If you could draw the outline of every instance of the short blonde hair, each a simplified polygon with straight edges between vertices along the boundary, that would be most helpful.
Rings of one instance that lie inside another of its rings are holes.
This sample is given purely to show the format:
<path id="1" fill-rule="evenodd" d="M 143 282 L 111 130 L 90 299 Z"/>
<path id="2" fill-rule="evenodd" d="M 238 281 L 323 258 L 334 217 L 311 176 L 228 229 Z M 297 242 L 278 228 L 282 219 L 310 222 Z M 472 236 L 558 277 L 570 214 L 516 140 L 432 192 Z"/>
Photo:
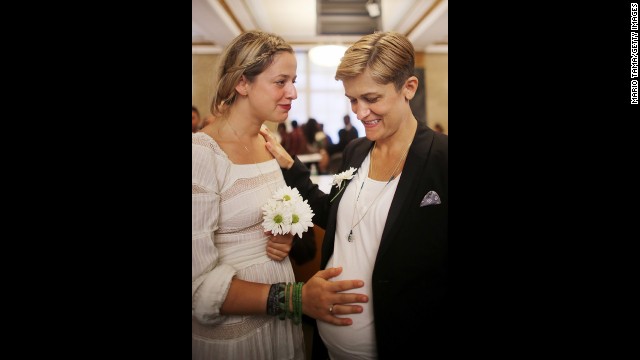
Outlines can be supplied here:
<path id="1" fill-rule="evenodd" d="M 415 59 L 415 52 L 412 43 L 402 34 L 395 32 L 378 32 L 364 36 L 347 49 L 337 69 L 335 76 L 335 80 L 343 80 L 353 78 L 363 73 L 368 68 L 375 82 L 382 85 L 391 83 L 395 85 L 396 90 L 400 90 L 408 78 L 414 75 Z"/>
<path id="2" fill-rule="evenodd" d="M 235 88 L 243 74 L 250 83 L 271 64 L 276 54 L 282 51 L 293 53 L 292 47 L 281 37 L 275 34 L 257 30 L 252 30 L 243 33 L 236 37 L 225 49 L 219 61 L 216 91 L 211 104 L 211 113 L 215 116 L 219 116 L 226 112 L 231 105 L 235 102 L 236 96 Z"/>

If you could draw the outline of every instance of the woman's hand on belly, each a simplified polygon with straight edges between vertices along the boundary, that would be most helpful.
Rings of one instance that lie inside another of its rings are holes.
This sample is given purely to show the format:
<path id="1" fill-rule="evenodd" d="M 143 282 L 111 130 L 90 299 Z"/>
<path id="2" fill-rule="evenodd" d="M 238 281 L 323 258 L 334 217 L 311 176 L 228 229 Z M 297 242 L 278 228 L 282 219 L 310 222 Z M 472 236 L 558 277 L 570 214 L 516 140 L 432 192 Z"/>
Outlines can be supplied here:
<path id="1" fill-rule="evenodd" d="M 303 313 L 317 320 L 320 320 L 334 325 L 345 326 L 352 324 L 352 319 L 344 317 L 336 317 L 336 315 L 360 314 L 363 310 L 362 306 L 358 305 L 353 305 L 353 303 L 368 303 L 368 296 L 361 293 L 344 293 L 347 291 L 363 287 L 365 283 L 361 280 L 352 280 L 330 281 L 328 280 L 339 275 L 342 271 L 342 267 L 337 267 L 319 271 L 304 284 L 302 291 L 302 307 Z"/>

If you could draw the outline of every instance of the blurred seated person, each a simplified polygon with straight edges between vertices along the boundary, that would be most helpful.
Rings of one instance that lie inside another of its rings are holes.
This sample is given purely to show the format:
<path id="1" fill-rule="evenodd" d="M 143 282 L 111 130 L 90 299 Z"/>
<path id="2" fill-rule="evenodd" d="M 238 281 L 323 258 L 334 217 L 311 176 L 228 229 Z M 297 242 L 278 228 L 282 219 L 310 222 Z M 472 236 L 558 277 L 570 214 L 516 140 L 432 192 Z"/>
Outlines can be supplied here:
<path id="1" fill-rule="evenodd" d="M 308 152 L 307 142 L 304 134 L 301 128 L 296 120 L 292 120 L 291 123 L 292 131 L 289 135 L 289 148 L 285 148 L 289 154 L 293 157 L 297 155 L 303 154 L 307 154 Z"/>
<path id="2" fill-rule="evenodd" d="M 309 154 L 320 154 L 321 158 L 319 161 L 306 164 L 311 170 L 314 165 L 319 175 L 327 174 L 327 172 L 329 161 L 329 156 L 326 147 L 326 135 L 321 130 L 320 125 L 315 118 L 310 118 L 306 123 L 302 125 Z"/>
<path id="3" fill-rule="evenodd" d="M 318 132 L 316 132 L 315 139 L 320 148 L 319 152 L 322 157 L 318 165 L 319 175 L 335 174 L 329 172 L 330 154 L 329 156 L 328 150 L 329 146 L 333 146 L 333 142 L 331 138 L 325 133 L 323 123 L 318 123 Z"/>
<path id="4" fill-rule="evenodd" d="M 192 133 L 196 133 L 201 127 L 201 123 L 200 114 L 197 108 L 193 105 L 192 106 Z"/>
<path id="5" fill-rule="evenodd" d="M 330 145 L 333 145 L 333 141 L 332 141 L 331 137 L 328 136 L 324 130 L 324 124 L 322 123 L 318 123 L 318 130 L 316 133 L 315 137 L 315 141 L 320 144 L 321 144 L 321 148 L 327 149 Z"/>
<path id="6" fill-rule="evenodd" d="M 319 130 L 319 128 L 317 120 L 313 118 L 308 118 L 310 119 L 306 123 L 302 125 L 303 131 L 304 136 L 307 143 L 307 148 L 309 153 L 318 153 L 322 147 L 322 143 L 318 143 L 316 140 L 316 134 Z"/>
<path id="7" fill-rule="evenodd" d="M 351 124 L 350 120 L 350 116 L 347 114 L 343 116 L 344 128 L 339 130 L 338 134 L 339 140 L 337 144 L 329 146 L 327 150 L 330 156 L 336 153 L 342 153 L 346 145 L 351 141 L 359 137 L 357 129 Z"/>
<path id="8" fill-rule="evenodd" d="M 275 135 L 278 141 L 282 146 L 284 149 L 288 149 L 290 147 L 289 142 L 290 141 L 289 136 L 285 123 L 278 123 L 277 127 L 277 131 Z"/>

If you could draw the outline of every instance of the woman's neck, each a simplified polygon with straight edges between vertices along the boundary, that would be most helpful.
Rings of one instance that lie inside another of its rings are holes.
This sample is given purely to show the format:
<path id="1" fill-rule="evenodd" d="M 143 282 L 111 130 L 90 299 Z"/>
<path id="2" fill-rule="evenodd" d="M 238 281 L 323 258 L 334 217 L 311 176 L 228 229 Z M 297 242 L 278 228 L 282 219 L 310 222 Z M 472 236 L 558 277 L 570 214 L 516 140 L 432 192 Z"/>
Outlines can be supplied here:
<path id="1" fill-rule="evenodd" d="M 405 124 L 401 124 L 396 132 L 391 136 L 384 139 L 375 140 L 377 151 L 385 155 L 391 153 L 395 154 L 404 152 L 408 143 L 412 142 L 416 132 L 417 126 L 417 120 L 412 116 L 411 121 L 407 120 Z"/>

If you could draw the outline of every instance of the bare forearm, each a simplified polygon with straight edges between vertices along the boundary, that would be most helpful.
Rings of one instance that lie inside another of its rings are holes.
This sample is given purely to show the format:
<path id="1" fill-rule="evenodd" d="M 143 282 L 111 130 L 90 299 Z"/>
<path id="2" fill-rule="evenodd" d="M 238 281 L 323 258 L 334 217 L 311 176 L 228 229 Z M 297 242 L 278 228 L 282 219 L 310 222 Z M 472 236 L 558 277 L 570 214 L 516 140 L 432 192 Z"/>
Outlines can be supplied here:
<path id="1" fill-rule="evenodd" d="M 220 310 L 222 315 L 262 315 L 266 314 L 266 305 L 270 284 L 265 284 L 255 283 L 233 278 L 227 295 Z"/>

